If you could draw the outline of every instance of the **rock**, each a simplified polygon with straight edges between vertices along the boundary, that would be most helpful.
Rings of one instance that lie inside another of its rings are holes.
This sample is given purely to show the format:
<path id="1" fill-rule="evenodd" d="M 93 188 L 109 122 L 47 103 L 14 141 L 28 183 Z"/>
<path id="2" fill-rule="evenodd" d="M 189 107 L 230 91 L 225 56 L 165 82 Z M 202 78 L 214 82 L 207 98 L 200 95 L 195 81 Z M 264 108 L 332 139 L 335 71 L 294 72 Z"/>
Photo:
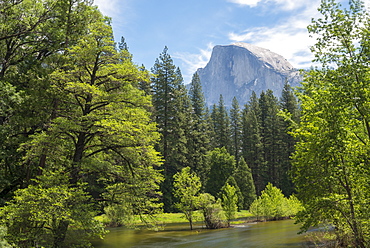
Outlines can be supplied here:
<path id="1" fill-rule="evenodd" d="M 298 70 L 294 69 L 292 65 L 285 59 L 281 56 L 269 50 L 245 43 L 235 43 L 235 44 L 223 46 L 214 46 L 210 60 L 206 66 L 197 70 L 202 86 L 206 100 L 208 106 L 218 103 L 220 95 L 222 93 L 226 107 L 230 107 L 233 97 L 236 96 L 241 106 L 248 102 L 252 92 L 255 91 L 258 97 L 262 91 L 270 89 L 274 92 L 274 95 L 280 98 L 284 84 L 287 80 L 293 88 L 301 83 L 302 78 Z"/>

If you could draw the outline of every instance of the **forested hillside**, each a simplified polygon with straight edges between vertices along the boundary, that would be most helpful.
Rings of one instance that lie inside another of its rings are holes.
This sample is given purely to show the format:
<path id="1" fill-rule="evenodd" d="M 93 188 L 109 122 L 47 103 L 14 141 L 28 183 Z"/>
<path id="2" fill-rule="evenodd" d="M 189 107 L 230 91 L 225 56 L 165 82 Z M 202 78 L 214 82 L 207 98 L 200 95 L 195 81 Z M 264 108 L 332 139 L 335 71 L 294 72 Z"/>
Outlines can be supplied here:
<path id="1" fill-rule="evenodd" d="M 323 0 L 320 11 L 325 18 L 313 21 L 308 31 L 318 36 L 316 45 L 312 49 L 321 67 L 306 71 L 302 87 L 294 92 L 287 82 L 279 99 L 269 89 L 258 95 L 253 92 L 247 104 L 240 106 L 235 97 L 230 108 L 225 107 L 223 96 L 210 109 L 206 105 L 199 77 L 195 72 L 188 91 L 185 86 L 180 68 L 175 65 L 166 46 L 159 55 L 150 71 L 134 63 L 124 38 L 118 43 L 114 42 L 110 19 L 104 16 L 87 0 L 7 0 L 0 3 L 0 245 L 6 247 L 59 247 L 88 246 L 92 238 L 101 237 L 105 234 L 104 225 L 95 218 L 104 214 L 115 225 L 128 224 L 134 216 L 139 216 L 145 224 L 155 224 L 152 217 L 161 212 L 184 212 L 192 227 L 192 210 L 202 209 L 207 228 L 217 228 L 219 223 L 210 220 L 207 211 L 221 202 L 229 225 L 235 209 L 250 209 L 259 215 L 258 205 L 267 202 L 272 193 L 284 203 L 282 192 L 292 203 L 304 203 L 297 218 L 305 230 L 314 225 L 333 226 L 338 244 L 365 248 L 369 243 L 369 143 L 370 135 L 369 112 L 369 16 L 361 2 L 352 0 L 348 11 L 332 0 Z M 277 218 L 283 216 L 271 205 L 270 217 Z"/>

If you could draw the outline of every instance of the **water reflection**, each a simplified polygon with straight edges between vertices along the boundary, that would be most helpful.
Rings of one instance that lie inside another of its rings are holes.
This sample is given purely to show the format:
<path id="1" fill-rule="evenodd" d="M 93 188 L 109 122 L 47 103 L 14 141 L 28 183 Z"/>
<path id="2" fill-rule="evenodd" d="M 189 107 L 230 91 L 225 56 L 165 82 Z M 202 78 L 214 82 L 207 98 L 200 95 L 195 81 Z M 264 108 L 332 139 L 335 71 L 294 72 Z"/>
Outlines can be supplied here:
<path id="1" fill-rule="evenodd" d="M 188 230 L 188 224 L 179 224 L 167 226 L 164 231 L 157 232 L 145 230 L 132 230 L 124 228 L 119 228 L 111 229 L 109 233 L 104 240 L 94 243 L 94 247 L 107 248 L 130 247 L 138 247 L 143 248 L 148 247 L 152 248 L 175 247 L 212 247 L 216 248 L 233 247 L 254 247 L 259 248 L 263 247 L 276 248 L 282 247 L 293 248 L 303 247 L 304 236 L 297 234 L 299 227 L 295 225 L 293 220 L 285 220 L 281 221 L 266 222 L 254 224 L 247 224 L 233 228 L 213 230 L 202 229 L 200 225 L 193 231 Z"/>

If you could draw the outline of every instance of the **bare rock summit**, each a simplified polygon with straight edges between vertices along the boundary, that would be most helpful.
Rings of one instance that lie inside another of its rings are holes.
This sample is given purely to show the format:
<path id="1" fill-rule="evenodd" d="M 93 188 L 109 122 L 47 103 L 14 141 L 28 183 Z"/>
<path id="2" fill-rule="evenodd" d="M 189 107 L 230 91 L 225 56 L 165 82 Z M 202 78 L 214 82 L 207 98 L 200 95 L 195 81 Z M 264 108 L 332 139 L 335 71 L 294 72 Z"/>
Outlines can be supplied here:
<path id="1" fill-rule="evenodd" d="M 202 86 L 207 105 L 217 104 L 219 100 L 220 94 L 222 94 L 226 106 L 230 106 L 234 95 L 238 100 L 241 105 L 247 103 L 253 90 L 259 96 L 260 93 L 269 89 L 273 91 L 276 97 L 280 97 L 285 82 L 288 81 L 292 87 L 298 86 L 301 82 L 302 78 L 298 70 L 294 69 L 292 65 L 283 57 L 269 50 L 246 43 L 233 43 L 235 44 L 222 46 L 220 45 L 214 47 L 212 53 L 210 60 L 206 66 L 197 70 Z"/>

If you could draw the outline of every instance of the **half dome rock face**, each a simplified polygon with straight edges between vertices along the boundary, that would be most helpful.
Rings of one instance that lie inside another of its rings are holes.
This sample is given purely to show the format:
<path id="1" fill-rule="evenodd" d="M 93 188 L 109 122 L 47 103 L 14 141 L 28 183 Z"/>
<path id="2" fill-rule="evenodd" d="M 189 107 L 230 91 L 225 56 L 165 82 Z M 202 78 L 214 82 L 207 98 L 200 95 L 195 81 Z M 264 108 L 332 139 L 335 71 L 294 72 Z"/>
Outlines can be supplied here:
<path id="1" fill-rule="evenodd" d="M 226 106 L 230 107 L 234 95 L 238 100 L 241 106 L 249 101 L 250 96 L 253 91 L 259 96 L 260 93 L 269 89 L 273 91 L 276 97 L 280 97 L 285 82 L 288 81 L 292 87 L 298 86 L 302 79 L 298 71 L 283 57 L 269 50 L 245 43 L 235 43 L 235 44 L 223 46 L 214 46 L 211 57 L 205 68 L 201 68 L 197 70 L 203 89 L 207 105 L 217 104 L 219 100 L 220 94 L 222 94 Z"/>

